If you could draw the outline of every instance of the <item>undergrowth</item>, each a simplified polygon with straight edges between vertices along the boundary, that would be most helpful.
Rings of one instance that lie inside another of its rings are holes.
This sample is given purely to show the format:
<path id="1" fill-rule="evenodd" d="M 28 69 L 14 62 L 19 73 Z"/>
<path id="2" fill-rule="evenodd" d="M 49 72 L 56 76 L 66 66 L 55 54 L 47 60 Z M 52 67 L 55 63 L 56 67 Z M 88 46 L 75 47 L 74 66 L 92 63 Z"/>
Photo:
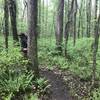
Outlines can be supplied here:
<path id="1" fill-rule="evenodd" d="M 53 38 L 52 37 L 52 41 L 48 39 L 50 38 L 45 39 L 43 38 L 39 40 L 39 62 L 41 66 L 45 66 L 52 70 L 56 67 L 62 70 L 66 71 L 68 70 L 72 72 L 77 76 L 83 81 L 89 82 L 91 81 L 92 69 L 93 49 L 92 51 L 93 38 L 85 38 L 77 39 L 76 44 L 77 45 L 73 46 L 73 41 L 71 40 L 69 40 L 67 47 L 67 57 L 64 56 L 64 52 L 62 55 L 58 55 L 58 54 L 55 48 L 55 39 Z M 96 79 L 99 80 L 100 80 L 100 44 L 99 47 L 97 55 L 97 60 L 96 75 Z M 91 97 L 95 99 L 92 100 L 99 100 L 100 97 L 97 96 L 100 95 L 100 92 L 98 88 L 95 93 L 94 89 L 92 92 L 93 92 Z M 63 45 L 62 47 L 64 48 Z"/>
<path id="2" fill-rule="evenodd" d="M 53 37 L 52 39 L 48 37 L 48 38 L 43 37 L 45 38 L 40 38 L 38 44 L 38 51 L 39 61 L 40 67 L 47 67 L 48 69 L 52 69 L 56 67 L 62 70 L 66 71 L 68 70 L 72 72 L 82 80 L 89 81 L 91 81 L 92 67 L 92 53 L 93 55 L 92 48 L 93 38 L 87 38 L 77 39 L 76 44 L 77 45 L 73 46 L 73 42 L 71 39 L 68 43 L 67 48 L 67 57 L 64 56 L 64 51 L 62 55 L 58 55 L 58 53 L 55 48 L 55 40 Z M 45 80 L 46 79 L 40 79 L 33 81 L 34 77 L 34 73 L 33 75 L 32 72 L 27 72 L 27 66 L 28 60 L 25 60 L 22 56 L 20 52 L 20 48 L 18 48 L 12 49 L 11 41 L 13 40 L 9 41 L 10 46 L 9 47 L 8 55 L 4 49 L 3 45 L 2 47 L 3 42 L 0 40 L 1 43 L 0 48 L 0 88 L 1 95 L 0 97 L 4 98 L 5 97 L 7 98 L 14 97 L 14 94 L 18 93 L 19 90 L 23 91 L 27 89 L 27 87 L 32 89 L 33 90 L 32 93 L 31 92 L 27 95 L 24 96 L 24 98 L 35 98 L 39 96 L 42 92 L 46 91 L 47 86 L 46 88 L 47 83 Z M 99 49 L 97 55 L 97 62 L 96 75 L 96 79 L 99 80 L 100 80 L 100 46 L 99 44 Z M 89 95 L 92 95 L 89 99 L 92 97 L 93 100 L 99 100 L 100 96 L 100 92 L 98 87 L 97 89 L 93 90 L 91 94 Z M 37 91 L 37 93 L 33 91 L 37 88 L 35 86 L 37 83 L 38 85 L 38 89 L 36 90 L 35 91 Z M 63 46 L 62 46 L 63 48 L 65 47 Z M 4 84 L 4 85 L 2 84 L 3 82 Z M 44 84 L 45 82 L 46 84 Z M 8 100 L 10 100 L 9 98 Z M 8 88 L 5 88 L 6 87 Z M 6 89 L 8 90 L 5 90 Z"/>
<path id="3" fill-rule="evenodd" d="M 52 69 L 52 65 L 54 67 L 58 67 L 63 70 L 68 69 L 72 71 L 76 74 L 80 76 L 82 78 L 87 78 L 91 76 L 92 68 L 92 50 L 91 46 L 93 42 L 93 39 L 91 38 L 82 38 L 84 39 L 79 39 L 76 41 L 76 45 L 74 47 L 73 45 L 73 41 L 70 41 L 68 42 L 67 57 L 65 58 L 64 54 L 60 56 L 61 55 L 58 55 L 55 49 L 55 44 L 54 46 L 55 41 L 53 40 L 52 40 L 53 42 L 48 41 L 46 40 L 41 40 L 40 38 L 39 45 L 39 62 L 41 65 L 45 65 L 50 68 Z M 99 78 L 100 74 L 100 67 L 99 69 L 100 61 L 100 48 L 98 52 L 97 55 L 97 78 Z M 44 41 L 44 42 L 40 42 L 43 41 Z M 100 45 L 98 46 L 100 47 Z M 45 42 L 46 41 L 46 44 Z"/>
<path id="4" fill-rule="evenodd" d="M 29 71 L 28 72 L 27 67 L 29 67 L 28 60 L 23 57 L 20 51 L 20 48 L 18 47 L 12 48 L 14 47 L 10 45 L 8 51 L 6 51 L 2 46 L 2 50 L 0 52 L 0 100 L 20 100 L 18 99 L 24 100 L 22 99 L 27 100 L 33 100 L 33 98 L 35 98 L 34 100 L 38 100 L 38 96 L 39 97 L 45 93 L 46 93 L 46 89 L 48 88 L 48 84 L 47 80 L 46 80 L 43 78 L 37 78 L 37 80 L 34 76 L 34 72 L 33 71 Z"/>

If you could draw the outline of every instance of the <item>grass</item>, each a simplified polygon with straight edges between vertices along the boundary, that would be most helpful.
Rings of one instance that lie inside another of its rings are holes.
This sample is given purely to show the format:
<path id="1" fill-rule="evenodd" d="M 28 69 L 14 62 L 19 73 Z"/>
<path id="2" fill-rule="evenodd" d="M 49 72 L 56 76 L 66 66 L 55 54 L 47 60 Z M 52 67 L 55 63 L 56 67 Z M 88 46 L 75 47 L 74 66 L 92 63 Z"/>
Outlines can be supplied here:
<path id="1" fill-rule="evenodd" d="M 92 68 L 92 52 L 91 45 L 93 42 L 93 38 L 85 38 L 77 39 L 76 44 L 77 45 L 73 46 L 73 39 L 69 40 L 68 45 L 67 53 L 68 53 L 67 59 L 62 55 L 63 56 L 55 55 L 57 51 L 55 49 L 55 38 L 53 37 L 45 36 L 41 38 L 40 38 L 38 42 L 38 48 L 39 64 L 45 66 L 46 66 L 51 69 L 53 69 L 53 67 L 58 67 L 63 70 L 68 69 L 72 71 L 76 74 L 82 78 L 87 78 L 91 76 Z M 99 80 L 100 72 L 100 67 L 99 69 L 100 63 L 100 46 L 99 44 L 99 49 L 97 55 L 97 72 L 96 70 L 97 77 Z M 3 39 L 1 35 L 0 37 L 0 41 L 1 47 L 3 46 L 4 48 L 4 37 Z M 12 44 L 12 39 L 13 38 L 9 37 L 9 49 L 12 48 L 13 42 Z"/>
<path id="2" fill-rule="evenodd" d="M 82 78 L 87 78 L 91 76 L 92 68 L 92 50 L 91 46 L 93 42 L 93 38 L 87 38 L 77 39 L 76 44 L 77 45 L 73 46 L 73 42 L 71 39 L 68 43 L 68 50 L 67 48 L 68 54 L 67 59 L 62 55 L 63 56 L 55 55 L 54 55 L 56 51 L 55 48 L 55 40 L 56 39 L 52 38 L 52 42 L 48 40 L 51 38 L 47 38 L 45 39 L 43 38 L 39 40 L 39 62 L 40 64 L 48 67 L 52 69 L 53 65 L 54 66 L 58 67 L 63 70 L 68 69 L 72 71 L 76 74 Z M 97 55 L 97 78 L 99 78 L 100 74 L 100 67 L 99 69 L 100 61 L 100 46 L 99 44 L 99 49 Z"/>
<path id="3" fill-rule="evenodd" d="M 64 56 L 64 54 L 60 56 L 61 55 L 54 55 L 56 54 L 55 45 L 55 40 L 52 36 L 52 39 L 48 37 L 49 38 L 43 38 L 39 39 L 38 46 L 39 44 L 39 53 L 38 51 L 39 59 L 39 63 L 40 65 L 48 68 L 53 70 L 56 67 L 67 72 L 68 71 L 72 71 L 70 72 L 74 73 L 74 76 L 78 76 L 81 80 L 87 81 L 86 82 L 87 85 L 90 84 L 92 72 L 92 67 L 93 53 L 92 46 L 91 46 L 93 42 L 94 39 L 92 38 L 85 38 L 77 39 L 76 44 L 77 45 L 73 46 L 73 41 L 72 39 L 68 41 L 68 45 L 67 52 L 68 55 L 66 59 Z M 85 99 L 85 97 L 83 97 L 83 100 L 89 100 L 91 99 L 95 100 L 99 100 L 100 98 L 100 93 L 99 89 L 100 88 L 100 84 L 99 84 L 99 88 L 97 88 L 93 90 L 92 90 L 91 94 L 89 90 L 88 90 L 85 91 L 89 91 L 86 93 L 89 93 L 87 98 L 87 95 Z M 97 54 L 97 59 L 96 74 L 96 78 L 99 82 L 100 80 L 100 43 L 99 46 Z M 74 93 L 76 93 L 76 89 L 79 87 L 74 87 L 75 89 Z M 75 83 L 80 85 L 81 83 L 80 81 L 80 84 L 77 82 Z M 84 85 L 82 81 L 83 86 L 80 87 L 84 87 L 85 85 L 85 83 Z M 90 86 L 86 86 L 87 88 L 88 89 Z M 64 49 L 64 46 L 63 47 Z"/>
<path id="4" fill-rule="evenodd" d="M 85 38 L 77 39 L 76 44 L 77 45 L 73 46 L 73 41 L 71 38 L 68 42 L 67 54 L 68 54 L 67 58 L 64 57 L 64 53 L 63 55 L 59 55 L 55 52 L 57 52 L 55 49 L 55 38 L 50 36 L 45 36 L 41 38 L 39 38 L 38 43 L 38 51 L 39 63 L 40 67 L 42 66 L 52 70 L 56 67 L 62 70 L 66 71 L 68 70 L 72 72 L 76 75 L 82 79 L 89 81 L 90 81 L 92 72 L 92 56 L 93 54 L 91 46 L 93 42 L 93 38 Z M 97 59 L 96 76 L 97 80 L 100 80 L 100 45 L 99 43 L 99 47 L 97 55 Z M 95 89 L 92 94 L 93 94 L 93 98 L 98 98 L 96 97 L 99 92 L 100 95 L 99 89 L 100 88 L 96 89 L 97 93 L 96 91 L 95 93 Z M 9 38 L 9 47 L 10 49 L 13 48 L 12 38 L 10 36 Z M 1 35 L 0 38 L 0 47 L 4 46 L 4 40 Z M 96 100 L 100 100 L 98 99 L 93 99 Z M 64 49 L 64 46 L 63 47 Z"/>
<path id="5" fill-rule="evenodd" d="M 20 98 L 25 98 L 25 100 L 38 100 L 37 98 L 41 96 L 46 90 L 48 87 L 48 82 L 43 78 L 35 79 L 34 76 L 34 72 L 30 73 L 27 69 L 28 64 L 28 60 L 24 59 L 20 51 L 20 47 L 16 47 L 14 46 L 13 48 L 13 42 L 11 37 L 9 37 L 9 43 L 8 54 L 6 51 L 4 45 L 4 38 L 2 37 L 0 37 L 0 50 L 1 48 L 0 53 L 0 99 L 7 100 L 11 100 L 11 98 L 18 98 L 20 95 Z M 29 91 L 28 95 L 27 92 L 27 91 Z M 36 95 L 33 94 L 37 93 L 36 94 Z"/>

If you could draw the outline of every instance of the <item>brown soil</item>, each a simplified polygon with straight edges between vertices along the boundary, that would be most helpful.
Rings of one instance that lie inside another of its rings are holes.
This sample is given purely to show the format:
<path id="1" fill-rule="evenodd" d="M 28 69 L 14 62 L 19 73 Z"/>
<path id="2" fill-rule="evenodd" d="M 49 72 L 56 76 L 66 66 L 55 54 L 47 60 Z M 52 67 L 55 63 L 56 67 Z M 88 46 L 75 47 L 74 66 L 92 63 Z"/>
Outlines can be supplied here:
<path id="1" fill-rule="evenodd" d="M 46 78 L 49 82 L 50 86 L 51 84 L 50 89 L 51 93 L 50 94 L 50 98 L 47 100 L 76 100 L 71 98 L 73 97 L 70 96 L 69 90 L 64 81 L 62 75 L 60 71 L 56 69 L 56 70 L 51 71 L 46 69 L 42 69 L 40 72 L 41 76 Z"/>

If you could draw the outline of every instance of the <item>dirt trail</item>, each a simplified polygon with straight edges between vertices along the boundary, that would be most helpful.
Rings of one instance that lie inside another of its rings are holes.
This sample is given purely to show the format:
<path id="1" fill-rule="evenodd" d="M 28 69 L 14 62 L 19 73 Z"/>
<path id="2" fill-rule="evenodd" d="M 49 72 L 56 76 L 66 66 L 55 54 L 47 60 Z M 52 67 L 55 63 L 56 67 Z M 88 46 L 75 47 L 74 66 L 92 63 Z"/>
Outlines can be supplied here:
<path id="1" fill-rule="evenodd" d="M 51 94 L 51 98 L 48 100 L 73 100 L 69 94 L 69 89 L 65 86 L 65 82 L 64 82 L 63 78 L 58 70 L 52 71 L 47 70 L 43 69 L 40 71 L 41 76 L 46 78 L 49 82 L 51 86 L 50 88 Z"/>

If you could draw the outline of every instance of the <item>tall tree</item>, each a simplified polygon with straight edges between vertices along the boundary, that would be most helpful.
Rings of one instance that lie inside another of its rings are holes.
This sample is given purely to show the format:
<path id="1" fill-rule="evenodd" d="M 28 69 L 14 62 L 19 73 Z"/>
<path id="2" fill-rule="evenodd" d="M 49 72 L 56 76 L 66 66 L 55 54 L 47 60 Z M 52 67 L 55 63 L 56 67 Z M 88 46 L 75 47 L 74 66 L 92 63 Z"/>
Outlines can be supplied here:
<path id="1" fill-rule="evenodd" d="M 93 51 L 93 72 L 92 77 L 93 75 L 92 80 L 92 85 L 96 84 L 95 83 L 96 75 L 96 57 L 98 49 L 99 37 L 99 31 L 100 17 L 100 13 L 98 18 L 97 19 L 97 14 L 98 4 L 98 0 L 95 0 L 95 16 L 94 20 L 95 20 L 94 33 L 94 38 Z"/>
<path id="2" fill-rule="evenodd" d="M 5 48 L 8 49 L 8 41 L 9 29 L 9 17 L 8 4 L 8 0 L 4 0 L 4 14 L 5 26 L 4 31 L 5 43 Z"/>
<path id="3" fill-rule="evenodd" d="M 42 20 L 41 25 L 42 23 L 41 27 L 43 27 L 41 29 L 41 33 L 45 33 L 45 22 L 44 24 L 45 20 L 45 2 L 46 1 L 42 0 L 42 10 L 41 11 L 42 15 L 41 20 Z"/>
<path id="4" fill-rule="evenodd" d="M 79 17 L 78 30 L 78 38 L 80 38 L 81 28 L 82 16 L 82 10 L 83 4 L 83 0 L 80 1 L 81 3 L 79 10 Z"/>
<path id="5" fill-rule="evenodd" d="M 62 52 L 62 48 L 63 36 L 63 21 L 64 7 L 64 0 L 58 0 L 58 5 L 57 12 L 56 25 L 56 33 L 55 31 L 56 38 L 56 42 L 57 50 L 60 52 Z"/>
<path id="6" fill-rule="evenodd" d="M 9 7 L 10 11 L 11 25 L 12 29 L 13 39 L 14 41 L 18 42 L 19 38 L 18 40 L 17 27 L 16 14 L 17 13 L 16 4 L 16 0 L 9 0 Z"/>
<path id="7" fill-rule="evenodd" d="M 73 44 L 75 47 L 76 39 L 76 20 L 77 8 L 77 0 L 72 0 L 72 6 L 71 7 L 73 8 L 71 8 L 73 12 L 73 40 L 74 40 Z"/>
<path id="8" fill-rule="evenodd" d="M 48 31 L 48 0 L 46 0 L 46 6 L 47 4 L 46 9 L 46 20 L 45 24 L 46 34 Z"/>
<path id="9" fill-rule="evenodd" d="M 81 24 L 81 33 L 82 37 L 86 35 L 83 33 L 86 33 L 86 1 L 88 0 L 83 0 L 82 6 L 83 4 L 82 8 L 82 12 L 80 13 L 82 13 Z"/>
<path id="10" fill-rule="evenodd" d="M 41 13 L 41 0 L 38 0 L 38 26 L 39 26 L 38 37 L 41 33 L 41 16 L 42 18 Z"/>
<path id="11" fill-rule="evenodd" d="M 73 16 L 72 17 L 73 13 L 72 5 L 73 7 L 73 2 L 71 2 L 71 7 L 69 7 L 68 13 L 67 17 L 68 15 L 68 21 L 66 22 L 64 36 L 65 47 L 65 51 L 63 52 L 65 52 L 65 56 L 67 56 L 67 47 L 69 35 L 70 30 L 71 32 L 71 27 Z M 69 4 L 69 1 L 68 2 Z"/>
<path id="12" fill-rule="evenodd" d="M 91 23 L 91 9 L 92 1 L 91 0 L 87 0 L 87 37 L 90 37 Z"/>
<path id="13" fill-rule="evenodd" d="M 38 67 L 38 61 L 37 46 L 37 21 L 38 7 L 37 9 L 38 5 L 38 0 L 29 0 L 28 3 L 28 56 L 31 63 L 31 65 L 30 69 L 34 71 L 35 72 L 35 76 L 38 76 L 39 72 Z"/>
<path id="14" fill-rule="evenodd" d="M 65 26 L 68 19 L 67 17 L 68 13 L 69 5 L 69 0 L 66 1 L 66 0 L 64 2 L 64 27 L 63 28 L 64 30 L 63 34 L 65 31 Z"/>

